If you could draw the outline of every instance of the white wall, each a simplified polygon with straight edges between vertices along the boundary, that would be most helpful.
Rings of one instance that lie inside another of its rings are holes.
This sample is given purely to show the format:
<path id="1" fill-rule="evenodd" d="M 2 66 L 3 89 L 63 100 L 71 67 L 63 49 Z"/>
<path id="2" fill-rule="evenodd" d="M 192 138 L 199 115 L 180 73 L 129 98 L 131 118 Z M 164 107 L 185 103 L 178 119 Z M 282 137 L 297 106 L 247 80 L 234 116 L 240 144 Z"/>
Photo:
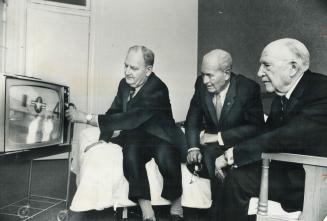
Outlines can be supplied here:
<path id="1" fill-rule="evenodd" d="M 92 107 L 92 111 L 97 112 L 105 112 L 110 105 L 116 92 L 119 80 L 123 77 L 123 64 L 127 50 L 131 46 L 137 44 L 144 45 L 153 50 L 155 54 L 154 72 L 166 83 L 169 89 L 174 116 L 177 121 L 184 120 L 189 104 L 190 99 L 193 93 L 193 86 L 196 78 L 197 62 L 197 25 L 198 15 L 197 0 L 167 0 L 163 1 L 159 0 L 122 0 L 118 1 L 112 0 L 97 0 L 92 2 L 92 16 L 91 31 L 94 35 L 92 51 L 93 57 L 93 71 L 95 75 L 94 90 L 94 99 Z"/>
<path id="2" fill-rule="evenodd" d="M 0 2 L 0 33 L 0 74 L 3 70 L 3 66 L 5 54 L 4 55 L 5 51 L 4 34 L 4 24 L 3 20 L 4 10 L 4 4 L 1 0 Z"/>
<path id="3" fill-rule="evenodd" d="M 62 43 L 63 39 L 54 37 L 53 39 L 61 39 L 50 43 L 52 47 L 36 46 L 35 35 L 44 40 L 41 35 L 43 31 L 52 27 L 52 22 L 65 22 L 65 19 L 47 19 L 51 22 L 42 28 L 43 19 L 50 16 L 44 16 L 41 8 L 29 0 L 8 0 L 7 44 L 6 71 L 13 74 L 27 74 L 64 83 L 68 79 L 76 79 L 72 88 L 72 94 L 79 94 L 77 85 L 87 85 L 86 91 L 87 97 L 77 99 L 77 106 L 85 108 L 90 112 L 97 113 L 104 113 L 110 105 L 116 93 L 119 80 L 123 77 L 122 67 L 127 50 L 131 45 L 142 44 L 152 49 L 156 54 L 154 69 L 156 74 L 165 81 L 170 91 L 170 95 L 174 116 L 177 121 L 184 120 L 193 91 L 193 87 L 196 76 L 197 66 L 197 31 L 198 9 L 197 0 L 167 0 L 163 1 L 157 0 L 91 0 L 91 6 L 86 13 L 90 19 L 90 34 L 88 46 L 89 54 L 87 64 L 87 77 L 81 79 L 76 72 L 61 74 L 60 69 L 69 70 L 70 61 L 66 61 L 67 67 L 58 64 L 57 59 L 53 59 L 53 64 L 48 63 L 44 65 L 43 59 L 51 63 L 51 55 L 57 43 L 58 49 L 65 47 Z M 53 15 L 53 10 L 60 11 L 60 7 L 48 6 L 44 9 Z M 41 14 L 39 24 L 36 14 Z M 73 28 L 67 31 L 76 32 Z M 65 35 L 70 36 L 65 29 Z M 46 34 L 48 40 L 52 38 Z M 79 66 L 86 66 L 85 62 Z M 54 65 L 59 70 L 53 69 Z M 55 24 L 55 28 L 61 25 Z M 38 33 L 33 34 L 36 29 Z M 68 13 L 66 9 L 63 13 Z M 37 55 L 47 55 L 46 57 Z"/>

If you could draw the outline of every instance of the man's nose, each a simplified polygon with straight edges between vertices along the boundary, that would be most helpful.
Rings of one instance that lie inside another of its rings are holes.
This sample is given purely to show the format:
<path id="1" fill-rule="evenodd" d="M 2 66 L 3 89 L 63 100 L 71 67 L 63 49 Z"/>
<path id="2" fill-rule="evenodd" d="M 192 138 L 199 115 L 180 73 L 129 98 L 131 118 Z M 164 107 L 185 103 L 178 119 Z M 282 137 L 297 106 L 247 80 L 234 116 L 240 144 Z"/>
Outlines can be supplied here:
<path id="1" fill-rule="evenodd" d="M 263 77 L 265 75 L 263 70 L 263 66 L 261 65 L 260 65 L 257 75 L 259 77 Z"/>
<path id="2" fill-rule="evenodd" d="M 126 75 L 130 75 L 131 73 L 131 68 L 129 67 L 125 67 L 125 73 Z"/>
<path id="3" fill-rule="evenodd" d="M 205 76 L 204 74 L 203 79 L 203 83 L 206 84 L 210 81 L 209 80 L 208 76 Z"/>

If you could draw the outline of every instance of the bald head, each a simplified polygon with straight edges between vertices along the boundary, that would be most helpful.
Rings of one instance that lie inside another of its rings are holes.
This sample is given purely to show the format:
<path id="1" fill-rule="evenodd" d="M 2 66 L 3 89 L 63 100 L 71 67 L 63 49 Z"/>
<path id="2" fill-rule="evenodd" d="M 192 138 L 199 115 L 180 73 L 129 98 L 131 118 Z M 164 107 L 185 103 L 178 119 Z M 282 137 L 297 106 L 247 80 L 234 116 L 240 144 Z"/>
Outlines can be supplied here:
<path id="1" fill-rule="evenodd" d="M 292 62 L 296 62 L 299 66 L 300 65 L 303 72 L 307 70 L 309 68 L 310 60 L 310 54 L 306 46 L 301 42 L 295 39 L 289 38 L 284 38 L 272 42 L 265 47 L 262 53 L 263 54 L 267 52 L 269 50 L 272 54 L 273 52 L 275 56 L 285 60 L 291 60 Z"/>
<path id="2" fill-rule="evenodd" d="M 204 55 L 202 62 L 201 69 L 201 73 L 203 78 L 203 82 L 206 86 L 208 91 L 211 93 L 218 93 L 225 88 L 228 84 L 230 79 L 230 75 L 232 66 L 232 59 L 231 55 L 227 52 L 223 50 L 219 49 L 215 49 Z"/>
<path id="3" fill-rule="evenodd" d="M 291 88 L 295 85 L 298 80 L 309 67 L 310 55 L 308 50 L 305 45 L 296 39 L 284 38 L 272 42 L 266 46 L 262 52 L 260 60 L 261 65 L 259 70 L 258 75 L 262 80 L 268 92 L 274 92 L 279 95 L 286 95 Z"/>
<path id="4" fill-rule="evenodd" d="M 223 70 L 221 71 L 228 69 L 230 70 L 232 67 L 232 58 L 230 54 L 226 51 L 219 49 L 215 49 L 204 55 L 202 65 L 209 65 L 218 69 Z"/>

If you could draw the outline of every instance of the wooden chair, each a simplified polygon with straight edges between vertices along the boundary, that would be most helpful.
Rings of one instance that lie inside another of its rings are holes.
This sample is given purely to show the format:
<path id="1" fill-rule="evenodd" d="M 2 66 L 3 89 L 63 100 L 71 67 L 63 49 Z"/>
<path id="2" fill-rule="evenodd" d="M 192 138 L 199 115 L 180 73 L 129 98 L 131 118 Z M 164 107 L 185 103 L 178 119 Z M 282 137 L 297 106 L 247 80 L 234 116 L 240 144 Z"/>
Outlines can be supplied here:
<path id="1" fill-rule="evenodd" d="M 263 162 L 262 169 L 261 186 L 258 207 L 257 217 L 257 221 L 268 221 L 289 220 L 282 217 L 277 216 L 273 217 L 268 215 L 268 187 L 269 165 L 270 161 L 273 160 L 296 163 L 303 164 L 305 171 L 306 175 L 305 180 L 305 184 L 304 201 L 303 210 L 298 220 L 305 221 L 322 221 L 326 218 L 327 214 L 327 158 L 294 154 L 282 153 L 264 153 L 262 156 Z"/>

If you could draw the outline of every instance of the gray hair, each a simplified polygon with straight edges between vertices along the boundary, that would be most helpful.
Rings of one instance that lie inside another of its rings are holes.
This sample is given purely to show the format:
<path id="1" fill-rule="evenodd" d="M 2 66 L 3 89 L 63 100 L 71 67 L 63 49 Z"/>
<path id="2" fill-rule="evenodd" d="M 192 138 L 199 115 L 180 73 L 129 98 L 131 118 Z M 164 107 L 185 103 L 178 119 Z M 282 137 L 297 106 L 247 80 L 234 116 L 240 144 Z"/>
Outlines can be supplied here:
<path id="1" fill-rule="evenodd" d="M 130 47 L 128 50 L 128 52 L 133 51 L 137 51 L 141 50 L 146 67 L 147 66 L 153 66 L 154 62 L 154 58 L 155 56 L 153 52 L 153 51 L 146 47 L 144 46 L 137 45 Z"/>

